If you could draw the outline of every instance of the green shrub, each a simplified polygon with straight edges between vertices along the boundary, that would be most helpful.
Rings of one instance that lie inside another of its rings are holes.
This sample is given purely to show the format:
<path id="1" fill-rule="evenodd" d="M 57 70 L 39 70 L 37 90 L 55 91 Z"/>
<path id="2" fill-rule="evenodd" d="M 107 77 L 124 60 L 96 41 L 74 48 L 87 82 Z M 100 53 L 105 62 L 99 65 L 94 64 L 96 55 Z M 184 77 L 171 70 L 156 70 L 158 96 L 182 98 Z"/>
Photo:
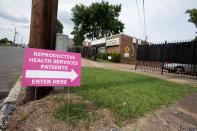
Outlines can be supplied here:
<path id="1" fill-rule="evenodd" d="M 108 60 L 108 54 L 107 53 L 103 53 L 103 56 L 102 56 L 104 60 Z"/>
<path id="2" fill-rule="evenodd" d="M 121 61 L 121 57 L 120 53 L 98 53 L 97 56 L 98 59 L 108 60 L 108 56 L 111 56 L 113 58 L 109 61 L 116 62 L 120 62 Z"/>
<path id="3" fill-rule="evenodd" d="M 118 53 L 111 53 L 112 59 L 111 61 L 114 62 L 120 62 L 121 60 L 121 55 Z"/>
<path id="4" fill-rule="evenodd" d="M 101 55 L 102 56 L 101 52 L 100 54 L 99 52 L 96 56 L 96 58 L 101 59 L 102 59 Z"/>
<path id="5" fill-rule="evenodd" d="M 121 61 L 121 55 L 118 53 L 107 53 L 107 55 L 112 57 L 113 58 L 109 61 L 116 62 L 117 63 Z"/>
<path id="6" fill-rule="evenodd" d="M 108 56 L 107 53 L 98 53 L 97 56 L 98 59 L 108 60 Z"/>

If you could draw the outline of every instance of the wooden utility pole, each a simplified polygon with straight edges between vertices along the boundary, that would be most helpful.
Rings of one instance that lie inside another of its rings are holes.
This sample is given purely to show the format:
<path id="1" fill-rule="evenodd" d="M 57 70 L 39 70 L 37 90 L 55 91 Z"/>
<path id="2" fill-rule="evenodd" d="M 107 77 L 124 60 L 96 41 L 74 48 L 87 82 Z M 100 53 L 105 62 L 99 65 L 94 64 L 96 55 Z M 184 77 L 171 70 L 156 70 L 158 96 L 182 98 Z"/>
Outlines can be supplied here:
<path id="1" fill-rule="evenodd" d="M 56 31 L 56 22 L 57 16 L 58 0 L 32 0 L 32 12 L 31 21 L 30 38 L 29 47 L 34 48 L 49 49 L 53 50 L 55 49 Z"/>
<path id="2" fill-rule="evenodd" d="M 14 46 L 16 43 L 15 44 L 16 41 L 16 37 L 17 33 L 16 28 L 15 26 L 14 38 Z"/>
<path id="3" fill-rule="evenodd" d="M 32 10 L 31 19 L 30 34 L 29 47 L 31 48 L 48 49 L 53 50 L 55 49 L 56 35 L 56 24 L 57 14 L 58 4 L 58 0 L 32 0 Z M 35 92 L 37 94 L 37 98 L 40 98 L 44 96 L 50 92 L 54 88 L 50 87 L 41 87 L 36 89 L 36 87 L 27 87 L 27 93 L 26 97 L 27 101 L 32 100 L 33 100 L 35 96 Z"/>

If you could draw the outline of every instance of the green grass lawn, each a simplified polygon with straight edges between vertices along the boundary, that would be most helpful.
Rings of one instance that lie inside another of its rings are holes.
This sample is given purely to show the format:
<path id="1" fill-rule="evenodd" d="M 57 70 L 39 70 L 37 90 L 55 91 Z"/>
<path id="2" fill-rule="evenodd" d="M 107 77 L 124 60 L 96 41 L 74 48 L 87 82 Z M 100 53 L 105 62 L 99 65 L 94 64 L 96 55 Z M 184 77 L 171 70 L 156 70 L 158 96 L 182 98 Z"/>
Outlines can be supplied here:
<path id="1" fill-rule="evenodd" d="M 144 115 L 145 113 L 153 111 L 163 105 L 167 105 L 171 103 L 192 92 L 197 91 L 197 89 L 194 87 L 183 85 L 178 84 L 142 75 L 131 73 L 121 71 L 109 70 L 94 68 L 82 68 L 81 87 L 76 88 L 72 88 L 71 91 L 75 92 L 87 99 L 93 102 L 98 106 L 107 108 L 111 110 L 116 117 L 120 120 L 132 120 Z"/>

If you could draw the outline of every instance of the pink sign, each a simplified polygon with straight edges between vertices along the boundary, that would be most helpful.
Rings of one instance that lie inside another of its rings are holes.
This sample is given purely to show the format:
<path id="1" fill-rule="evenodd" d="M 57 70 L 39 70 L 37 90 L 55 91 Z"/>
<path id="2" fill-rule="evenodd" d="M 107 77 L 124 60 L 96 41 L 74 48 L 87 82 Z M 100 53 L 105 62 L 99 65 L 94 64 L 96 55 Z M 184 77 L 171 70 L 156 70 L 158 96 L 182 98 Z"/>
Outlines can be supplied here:
<path id="1" fill-rule="evenodd" d="M 82 54 L 59 51 L 47 50 L 30 48 L 26 48 L 25 50 L 25 54 L 23 67 L 22 82 L 22 86 L 35 86 L 39 87 L 44 86 L 80 86 L 80 77 L 81 59 L 81 55 Z"/>

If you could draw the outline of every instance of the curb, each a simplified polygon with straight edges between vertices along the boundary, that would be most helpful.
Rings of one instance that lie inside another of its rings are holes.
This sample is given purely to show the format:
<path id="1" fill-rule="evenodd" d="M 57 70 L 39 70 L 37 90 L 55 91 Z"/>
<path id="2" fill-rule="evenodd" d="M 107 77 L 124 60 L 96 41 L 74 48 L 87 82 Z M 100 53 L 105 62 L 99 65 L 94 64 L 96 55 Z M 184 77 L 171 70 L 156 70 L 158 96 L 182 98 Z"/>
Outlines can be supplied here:
<path id="1" fill-rule="evenodd" d="M 20 85 L 21 76 L 17 81 L 14 86 L 11 90 L 9 94 L 5 99 L 3 102 L 2 107 L 0 111 L 0 131 L 3 130 L 5 130 L 7 128 L 8 122 L 16 108 L 16 103 L 19 95 L 21 91 L 21 83 Z"/>

